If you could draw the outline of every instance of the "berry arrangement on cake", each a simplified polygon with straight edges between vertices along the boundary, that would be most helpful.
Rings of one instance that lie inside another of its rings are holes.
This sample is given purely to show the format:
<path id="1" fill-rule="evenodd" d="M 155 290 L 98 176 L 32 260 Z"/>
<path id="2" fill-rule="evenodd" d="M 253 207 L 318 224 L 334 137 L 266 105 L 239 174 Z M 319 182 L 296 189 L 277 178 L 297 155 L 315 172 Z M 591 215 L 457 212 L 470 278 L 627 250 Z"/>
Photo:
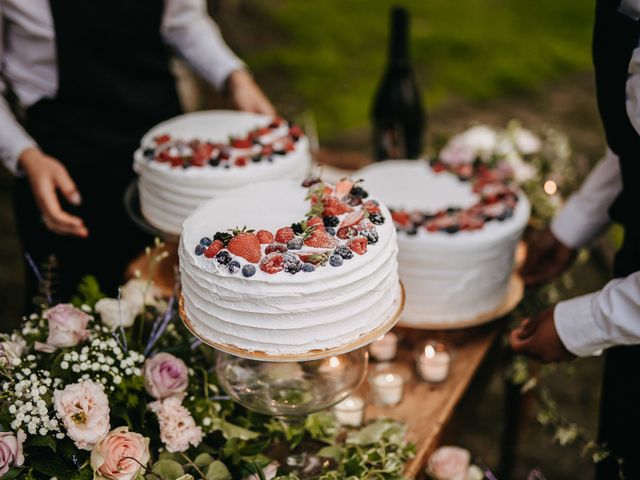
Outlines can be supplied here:
<path id="1" fill-rule="evenodd" d="M 263 182 L 242 187 L 215 198 L 200 207 L 184 222 L 179 251 L 183 312 L 195 333 L 215 344 L 268 355 L 295 355 L 343 347 L 384 326 L 399 308 L 401 294 L 398 280 L 396 232 L 389 211 L 366 191 L 361 183 L 345 179 L 333 186 L 316 179 L 307 179 L 303 184 L 290 180 Z"/>
<path id="2" fill-rule="evenodd" d="M 513 268 L 515 250 L 529 218 L 530 206 L 527 199 L 512 182 L 510 170 L 480 162 L 452 166 L 437 161 L 407 160 L 382 162 L 367 167 L 356 174 L 389 206 L 398 235 L 400 276 L 406 289 L 407 301 L 401 320 L 403 324 L 426 328 L 430 326 L 455 328 L 498 308 L 504 300 Z"/>
<path id="3" fill-rule="evenodd" d="M 282 119 L 244 112 L 226 111 L 210 111 L 186 114 L 157 125 L 143 137 L 140 148 L 134 153 L 134 169 L 139 176 L 138 186 L 142 213 L 147 221 L 156 228 L 167 233 L 179 235 L 183 220 L 200 205 L 211 198 L 248 183 L 278 179 L 291 179 L 300 181 L 308 175 L 311 159 L 308 141 L 299 126 L 289 123 Z"/>

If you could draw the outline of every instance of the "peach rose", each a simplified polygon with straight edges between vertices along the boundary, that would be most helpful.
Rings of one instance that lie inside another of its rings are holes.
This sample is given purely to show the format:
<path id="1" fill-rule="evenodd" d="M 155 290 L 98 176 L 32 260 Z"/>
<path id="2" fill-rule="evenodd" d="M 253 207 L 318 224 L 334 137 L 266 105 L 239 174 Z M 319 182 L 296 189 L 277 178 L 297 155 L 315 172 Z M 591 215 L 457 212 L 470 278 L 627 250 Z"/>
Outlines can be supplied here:
<path id="1" fill-rule="evenodd" d="M 90 461 L 94 474 L 94 480 L 131 480 L 137 477 L 139 473 L 143 474 L 145 470 L 143 466 L 147 465 L 150 459 L 149 446 L 149 439 L 137 433 L 129 432 L 127 427 L 118 427 L 107 434 L 95 447 L 91 453 Z"/>
<path id="2" fill-rule="evenodd" d="M 458 447 L 445 446 L 438 449 L 432 454 L 428 461 L 428 472 L 437 480 L 466 480 L 468 473 L 470 461 L 470 455 L 469 451 Z"/>
<path id="3" fill-rule="evenodd" d="M 67 431 L 67 435 L 74 441 L 77 448 L 85 450 L 92 450 L 96 444 L 108 433 L 110 428 L 109 419 L 110 410 L 108 400 L 102 385 L 87 380 L 79 383 L 67 385 L 63 390 L 55 390 L 54 395 L 54 405 L 57 415 L 62 421 Z"/>
<path id="4" fill-rule="evenodd" d="M 153 397 L 160 400 L 175 395 L 180 396 L 187 389 L 188 383 L 188 370 L 186 364 L 180 359 L 168 353 L 161 352 L 146 360 L 143 369 L 145 387 L 148 393 Z"/>
<path id="5" fill-rule="evenodd" d="M 21 430 L 15 434 L 12 432 L 0 432 L 0 477 L 7 473 L 10 468 L 14 466 L 20 466 L 24 464 L 24 459 L 22 445 L 26 438 L 26 434 Z"/>
<path id="6" fill-rule="evenodd" d="M 52 347 L 57 348 L 72 347 L 87 339 L 90 333 L 87 329 L 88 321 L 93 318 L 81 310 L 76 308 L 70 304 L 59 304 L 43 312 L 43 317 L 48 321 L 49 333 L 46 344 Z"/>
<path id="7" fill-rule="evenodd" d="M 173 396 L 161 401 L 156 401 L 149 404 L 149 409 L 157 415 L 160 428 L 160 439 L 165 444 L 167 451 L 174 453 L 186 451 L 190 445 L 196 447 L 201 443 L 203 436 L 202 429 L 196 425 L 194 420 L 189 411 L 182 405 L 179 397 Z"/>

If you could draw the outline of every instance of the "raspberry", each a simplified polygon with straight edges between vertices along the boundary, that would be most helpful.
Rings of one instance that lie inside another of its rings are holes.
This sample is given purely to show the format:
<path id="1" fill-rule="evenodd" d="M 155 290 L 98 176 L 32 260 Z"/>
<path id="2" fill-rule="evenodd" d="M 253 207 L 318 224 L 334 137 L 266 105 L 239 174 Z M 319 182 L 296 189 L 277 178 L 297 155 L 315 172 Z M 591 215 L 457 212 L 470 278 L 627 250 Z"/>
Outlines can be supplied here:
<path id="1" fill-rule="evenodd" d="M 288 248 L 286 244 L 275 242 L 277 243 L 272 243 L 267 246 L 265 250 L 265 254 L 270 254 L 275 252 L 282 253 L 286 252 Z"/>
<path id="2" fill-rule="evenodd" d="M 351 250 L 359 255 L 363 255 L 367 251 L 367 247 L 368 241 L 366 237 L 362 236 L 357 236 L 347 241 L 346 246 Z"/>
<path id="3" fill-rule="evenodd" d="M 269 244 L 273 242 L 274 240 L 274 235 L 270 232 L 266 230 L 259 230 L 256 234 L 261 244 Z"/>
<path id="4" fill-rule="evenodd" d="M 265 272 L 270 274 L 274 274 L 279 272 L 284 269 L 284 263 L 285 259 L 283 254 L 274 252 L 262 258 L 260 262 L 260 269 Z"/>

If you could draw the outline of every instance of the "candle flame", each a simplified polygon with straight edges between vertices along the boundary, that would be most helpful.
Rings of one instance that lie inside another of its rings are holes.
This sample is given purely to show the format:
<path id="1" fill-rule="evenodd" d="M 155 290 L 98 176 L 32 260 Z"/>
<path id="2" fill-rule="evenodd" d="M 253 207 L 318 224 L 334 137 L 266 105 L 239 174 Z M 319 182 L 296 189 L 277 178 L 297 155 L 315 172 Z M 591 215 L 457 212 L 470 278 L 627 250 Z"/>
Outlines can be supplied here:
<path id="1" fill-rule="evenodd" d="M 435 348 L 431 345 L 427 345 L 424 350 L 424 353 L 427 358 L 434 358 L 436 353 Z"/>
<path id="2" fill-rule="evenodd" d="M 557 183 L 552 180 L 547 180 L 544 184 L 543 188 L 546 194 L 550 195 L 554 195 L 557 191 Z"/>
<path id="3" fill-rule="evenodd" d="M 388 382 L 393 382 L 395 378 L 395 375 L 391 373 L 389 373 L 385 375 L 385 380 Z"/>

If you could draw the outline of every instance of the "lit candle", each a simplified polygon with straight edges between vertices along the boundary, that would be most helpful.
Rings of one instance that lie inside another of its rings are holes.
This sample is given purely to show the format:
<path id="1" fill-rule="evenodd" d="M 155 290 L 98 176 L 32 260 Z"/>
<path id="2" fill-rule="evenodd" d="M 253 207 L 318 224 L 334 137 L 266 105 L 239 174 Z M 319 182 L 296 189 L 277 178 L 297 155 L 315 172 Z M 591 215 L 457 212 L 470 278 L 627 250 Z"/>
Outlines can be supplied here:
<path id="1" fill-rule="evenodd" d="M 348 396 L 346 399 L 334 406 L 333 411 L 336 418 L 340 424 L 344 425 L 357 427 L 362 424 L 364 413 L 364 400 L 358 396 Z"/>
<path id="2" fill-rule="evenodd" d="M 337 375 L 342 373 L 345 369 L 345 365 L 338 356 L 332 356 L 325 361 L 319 366 L 318 370 L 321 374 L 329 376 Z"/>
<path id="3" fill-rule="evenodd" d="M 383 361 L 389 361 L 396 357 L 398 337 L 392 332 L 388 332 L 388 333 L 380 337 L 372 343 L 369 348 L 371 354 L 376 360 Z"/>
<path id="4" fill-rule="evenodd" d="M 449 353 L 444 350 L 444 345 L 440 344 L 427 344 L 424 349 L 424 351 L 420 356 L 418 362 L 419 371 L 423 379 L 428 382 L 436 383 L 444 381 L 448 377 L 451 360 Z"/>
<path id="5" fill-rule="evenodd" d="M 392 373 L 382 373 L 375 376 L 372 381 L 376 402 L 381 405 L 394 405 L 400 402 L 402 398 L 404 381 L 400 375 Z"/>

